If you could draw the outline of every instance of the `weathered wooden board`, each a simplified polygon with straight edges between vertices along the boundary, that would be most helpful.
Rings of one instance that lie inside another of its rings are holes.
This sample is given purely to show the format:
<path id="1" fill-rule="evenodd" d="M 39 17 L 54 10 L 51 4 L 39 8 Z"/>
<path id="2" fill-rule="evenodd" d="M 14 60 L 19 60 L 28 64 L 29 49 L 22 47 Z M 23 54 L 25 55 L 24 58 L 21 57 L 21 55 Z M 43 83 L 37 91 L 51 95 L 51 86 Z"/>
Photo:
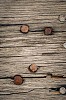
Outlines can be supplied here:
<path id="1" fill-rule="evenodd" d="M 44 78 L 48 72 L 52 73 L 54 75 L 63 75 L 66 77 L 66 50 L 63 46 L 63 45 L 66 41 L 66 19 L 64 22 L 60 22 L 59 19 L 59 15 L 65 15 L 66 18 L 66 0 L 0 0 L 0 100 L 18 100 L 16 99 L 23 100 L 51 100 L 55 99 L 62 100 L 66 100 L 66 95 L 62 95 L 54 94 L 48 90 L 50 90 L 50 88 L 58 88 L 59 86 L 66 85 L 66 78 L 53 78 L 48 77 Z M 14 85 L 13 81 L 10 77 L 15 76 L 13 75 L 19 74 L 23 76 L 24 78 L 24 83 L 21 85 Z M 24 24 L 28 24 L 30 28 L 30 30 L 28 34 L 24 34 L 20 33 L 20 26 Z M 46 36 L 43 31 L 44 27 L 47 27 L 45 26 L 49 26 L 53 27 L 53 35 Z M 36 73 L 33 73 L 29 72 L 28 67 L 33 63 L 40 67 Z"/>

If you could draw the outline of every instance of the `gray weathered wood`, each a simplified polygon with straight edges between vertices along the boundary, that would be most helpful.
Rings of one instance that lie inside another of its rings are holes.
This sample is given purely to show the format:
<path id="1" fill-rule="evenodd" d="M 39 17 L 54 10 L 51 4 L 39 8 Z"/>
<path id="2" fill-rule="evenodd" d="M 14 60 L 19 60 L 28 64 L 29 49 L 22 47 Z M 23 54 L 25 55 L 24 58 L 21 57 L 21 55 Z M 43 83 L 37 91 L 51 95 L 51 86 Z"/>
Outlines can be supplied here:
<path id="1" fill-rule="evenodd" d="M 64 22 L 60 22 L 59 19 L 58 19 L 61 14 L 66 16 L 66 0 L 0 0 L 0 100 L 10 100 L 35 100 L 57 100 L 55 99 L 62 100 L 66 100 L 66 95 L 61 95 L 53 93 L 49 91 L 49 88 L 58 88 L 59 86 L 66 85 L 66 78 L 50 78 L 51 77 L 42 78 L 49 72 L 53 74 L 54 75 L 63 75 L 66 77 L 66 48 L 63 47 L 63 45 L 66 41 L 66 19 Z M 14 85 L 13 80 L 8 77 L 10 77 L 16 75 L 14 74 L 19 74 L 23 76 L 24 78 L 24 83 L 21 85 L 20 86 Z M 24 34 L 20 33 L 20 26 L 23 24 L 28 24 L 30 28 L 30 30 L 28 34 Z M 47 26 L 49 26 L 53 27 L 54 34 L 49 36 L 44 35 L 43 29 Z M 34 63 L 39 67 L 38 71 L 34 74 L 29 72 L 28 67 L 33 63 Z"/>

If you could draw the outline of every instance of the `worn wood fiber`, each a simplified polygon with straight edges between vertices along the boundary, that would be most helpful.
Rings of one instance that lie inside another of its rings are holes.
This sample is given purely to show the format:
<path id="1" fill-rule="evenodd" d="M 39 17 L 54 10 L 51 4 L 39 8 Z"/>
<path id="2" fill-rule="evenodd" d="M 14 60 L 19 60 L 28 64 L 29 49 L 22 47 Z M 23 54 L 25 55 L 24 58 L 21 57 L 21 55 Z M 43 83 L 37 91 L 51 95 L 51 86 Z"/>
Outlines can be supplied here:
<path id="1" fill-rule="evenodd" d="M 66 100 L 66 95 L 56 94 L 50 92 L 51 88 L 58 88 L 62 86 L 65 86 L 66 88 L 66 78 L 53 78 L 47 76 L 47 72 L 48 74 L 49 72 L 54 75 L 59 76 L 64 75 L 64 77 L 66 77 L 66 48 L 63 47 L 63 45 L 66 41 L 66 20 L 64 22 L 60 22 L 59 19 L 59 15 L 64 15 L 66 19 L 66 0 L 0 0 L 0 100 L 45 100 Z M 13 79 L 10 78 L 14 76 L 15 75 L 17 74 L 22 75 L 24 79 L 24 81 L 22 85 L 16 85 L 13 83 Z M 20 26 L 24 24 L 28 24 L 30 29 L 28 34 L 24 34 L 20 32 Z M 35 73 L 31 73 L 28 69 L 28 67 L 33 63 L 34 63 L 39 67 L 37 72 Z M 49 27 L 49 26 L 53 28 L 53 35 L 49 35 L 49 36 L 44 35 L 44 27 Z"/>

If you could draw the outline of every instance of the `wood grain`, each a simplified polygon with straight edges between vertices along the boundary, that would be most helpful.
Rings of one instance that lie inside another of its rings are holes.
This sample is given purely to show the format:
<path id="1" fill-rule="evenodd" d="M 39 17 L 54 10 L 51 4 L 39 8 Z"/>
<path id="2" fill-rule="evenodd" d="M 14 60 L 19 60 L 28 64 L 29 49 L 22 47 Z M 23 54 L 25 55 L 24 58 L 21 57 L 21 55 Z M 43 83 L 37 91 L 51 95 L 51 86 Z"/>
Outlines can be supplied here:
<path id="1" fill-rule="evenodd" d="M 58 18 L 59 18 L 59 15 L 65 15 L 66 18 L 66 0 L 0 0 L 0 100 L 10 100 L 18 100 L 16 99 L 23 100 L 54 100 L 52 99 L 57 100 L 55 99 L 62 100 L 66 100 L 66 95 L 62 95 L 55 93 L 50 92 L 49 90 L 52 88 L 57 88 L 61 86 L 66 86 L 66 78 L 55 78 L 47 77 L 45 79 L 45 77 L 49 71 L 51 73 L 54 75 L 63 75 L 66 77 L 66 50 L 63 46 L 63 45 L 66 41 L 66 19 L 65 22 L 60 22 Z M 24 78 L 24 83 L 21 85 L 14 85 L 12 77 L 17 74 L 19 74 L 23 76 Z M 20 26 L 24 24 L 28 24 L 30 28 L 29 33 L 27 34 L 20 33 Z M 49 35 L 49 36 L 44 35 L 44 27 L 46 27 L 47 26 L 51 26 L 53 29 L 53 35 Z M 39 68 L 37 72 L 35 73 L 31 73 L 28 69 L 28 67 L 33 63 L 35 63 Z"/>

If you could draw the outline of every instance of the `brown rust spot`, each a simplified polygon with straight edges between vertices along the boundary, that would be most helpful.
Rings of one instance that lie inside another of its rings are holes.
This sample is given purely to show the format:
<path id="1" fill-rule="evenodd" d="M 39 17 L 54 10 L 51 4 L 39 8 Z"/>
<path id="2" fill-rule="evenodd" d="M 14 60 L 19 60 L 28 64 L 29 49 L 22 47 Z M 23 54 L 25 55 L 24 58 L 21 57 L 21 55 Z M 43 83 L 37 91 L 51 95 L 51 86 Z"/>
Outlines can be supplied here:
<path id="1" fill-rule="evenodd" d="M 14 84 L 19 85 L 21 85 L 23 82 L 24 81 L 21 75 L 15 75 L 14 78 Z"/>

